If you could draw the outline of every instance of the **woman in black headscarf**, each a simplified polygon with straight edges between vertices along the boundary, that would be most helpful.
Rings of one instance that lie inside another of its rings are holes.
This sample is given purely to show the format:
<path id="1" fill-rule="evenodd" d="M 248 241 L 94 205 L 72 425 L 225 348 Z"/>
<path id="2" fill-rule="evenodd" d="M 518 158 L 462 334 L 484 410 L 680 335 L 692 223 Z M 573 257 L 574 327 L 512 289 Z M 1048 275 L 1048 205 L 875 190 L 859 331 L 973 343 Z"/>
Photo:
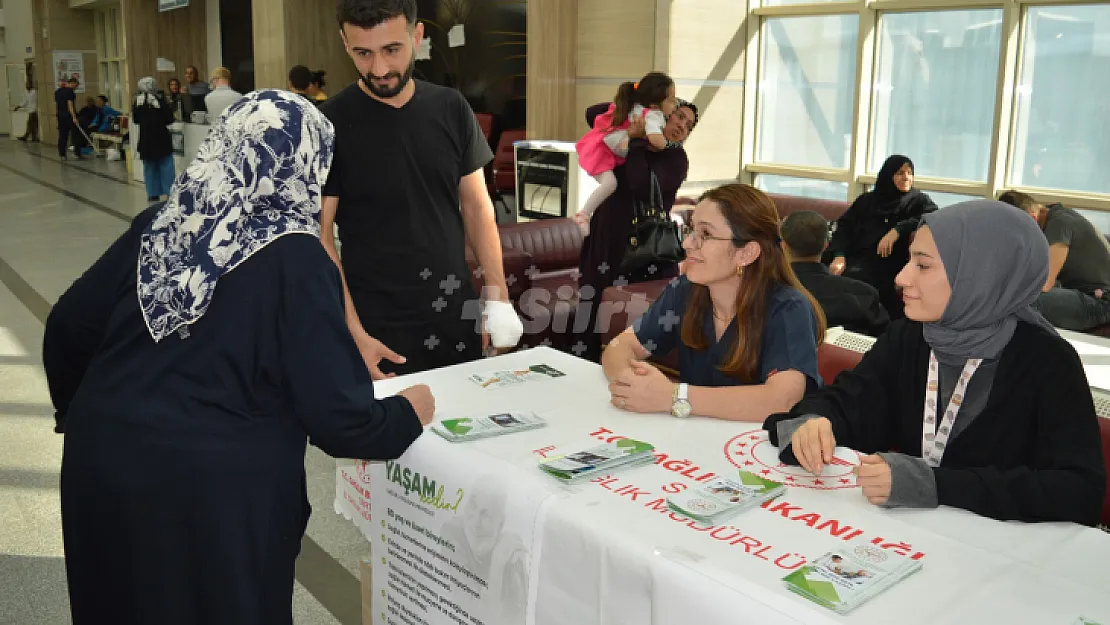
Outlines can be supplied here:
<path id="1" fill-rule="evenodd" d="M 874 189 L 859 196 L 844 215 L 840 217 L 829 247 L 834 259 L 830 267 L 832 273 L 859 279 L 875 287 L 879 292 L 882 304 L 893 320 L 903 317 L 903 306 L 894 284 L 894 278 L 908 261 L 908 235 L 914 231 L 923 215 L 937 210 L 937 206 L 925 193 L 913 188 L 914 165 L 909 158 L 901 155 L 892 155 L 885 161 L 878 174 Z"/>

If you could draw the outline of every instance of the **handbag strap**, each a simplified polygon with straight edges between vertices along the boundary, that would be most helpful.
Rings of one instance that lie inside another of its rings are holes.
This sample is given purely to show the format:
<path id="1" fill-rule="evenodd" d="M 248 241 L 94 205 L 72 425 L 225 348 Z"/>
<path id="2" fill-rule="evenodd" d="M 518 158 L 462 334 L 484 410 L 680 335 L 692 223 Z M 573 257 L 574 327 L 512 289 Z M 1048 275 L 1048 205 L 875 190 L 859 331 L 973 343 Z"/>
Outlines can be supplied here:
<path id="1" fill-rule="evenodd" d="M 663 204 L 663 198 L 659 182 L 653 170 L 649 170 L 650 174 L 650 186 L 649 197 L 647 201 L 635 200 L 635 210 L 636 216 L 642 220 L 664 215 Z"/>

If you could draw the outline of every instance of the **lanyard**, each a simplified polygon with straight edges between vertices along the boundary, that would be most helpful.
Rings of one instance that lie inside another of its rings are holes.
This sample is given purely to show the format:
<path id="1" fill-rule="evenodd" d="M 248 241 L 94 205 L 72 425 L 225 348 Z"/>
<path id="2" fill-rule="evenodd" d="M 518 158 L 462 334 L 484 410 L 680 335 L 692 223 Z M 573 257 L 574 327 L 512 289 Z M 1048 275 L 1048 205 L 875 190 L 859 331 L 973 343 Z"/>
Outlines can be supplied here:
<path id="1" fill-rule="evenodd" d="M 927 464 L 932 467 L 939 467 L 958 412 L 959 412 L 968 384 L 982 361 L 981 359 L 969 359 L 964 366 L 945 412 L 939 428 L 937 428 L 937 407 L 940 393 L 939 388 L 939 365 L 934 352 L 931 351 L 925 398 L 922 445 L 922 455 Z"/>

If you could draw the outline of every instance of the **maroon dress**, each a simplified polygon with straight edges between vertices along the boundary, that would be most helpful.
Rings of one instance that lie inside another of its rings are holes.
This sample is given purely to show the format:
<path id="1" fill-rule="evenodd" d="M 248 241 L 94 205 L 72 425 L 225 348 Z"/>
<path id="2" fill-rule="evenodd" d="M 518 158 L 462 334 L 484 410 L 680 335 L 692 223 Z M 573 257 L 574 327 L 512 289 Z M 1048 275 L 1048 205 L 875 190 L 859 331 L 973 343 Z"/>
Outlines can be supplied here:
<path id="1" fill-rule="evenodd" d="M 589 233 L 582 245 L 579 268 L 579 286 L 581 301 L 592 305 L 579 307 L 578 313 L 589 311 L 590 318 L 586 331 L 576 335 L 574 343 L 582 342 L 587 349 L 580 356 L 597 362 L 601 358 L 601 331 L 596 327 L 598 311 L 604 290 L 618 281 L 629 283 L 672 278 L 678 274 L 677 266 L 670 263 L 656 267 L 654 272 L 645 271 L 631 275 L 622 275 L 620 268 L 632 229 L 633 203 L 635 199 L 647 201 L 650 196 L 650 174 L 654 172 L 661 190 L 665 209 L 670 211 L 679 188 L 686 178 L 690 164 L 683 148 L 670 148 L 656 152 L 650 150 L 645 139 L 631 140 L 625 164 L 613 170 L 618 182 L 617 190 L 602 203 L 591 219 Z M 607 110 L 608 104 L 599 104 L 586 109 L 586 122 L 592 127 L 593 118 Z M 581 327 L 581 320 L 575 319 L 575 327 Z"/>

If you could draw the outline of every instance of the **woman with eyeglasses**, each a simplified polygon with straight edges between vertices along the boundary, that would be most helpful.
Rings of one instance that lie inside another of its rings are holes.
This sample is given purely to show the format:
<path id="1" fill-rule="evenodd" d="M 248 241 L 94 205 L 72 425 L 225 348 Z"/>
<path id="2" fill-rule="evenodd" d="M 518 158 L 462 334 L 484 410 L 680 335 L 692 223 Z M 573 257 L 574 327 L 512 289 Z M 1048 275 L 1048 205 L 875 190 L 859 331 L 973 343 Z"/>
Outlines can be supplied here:
<path id="1" fill-rule="evenodd" d="M 668 412 L 679 418 L 692 415 L 761 423 L 768 415 L 790 409 L 809 391 L 820 387 L 816 347 L 823 341 L 825 321 L 819 305 L 798 281 L 779 243 L 779 215 L 768 195 L 746 184 L 729 184 L 704 193 L 697 204 L 682 244 L 687 252 L 685 275 L 672 281 L 644 315 L 608 345 L 601 360 L 610 385 L 611 401 L 616 407 L 633 412 L 651 413 Z M 680 384 L 672 383 L 663 373 L 645 361 L 652 354 L 666 355 L 673 349 L 678 349 Z"/>

